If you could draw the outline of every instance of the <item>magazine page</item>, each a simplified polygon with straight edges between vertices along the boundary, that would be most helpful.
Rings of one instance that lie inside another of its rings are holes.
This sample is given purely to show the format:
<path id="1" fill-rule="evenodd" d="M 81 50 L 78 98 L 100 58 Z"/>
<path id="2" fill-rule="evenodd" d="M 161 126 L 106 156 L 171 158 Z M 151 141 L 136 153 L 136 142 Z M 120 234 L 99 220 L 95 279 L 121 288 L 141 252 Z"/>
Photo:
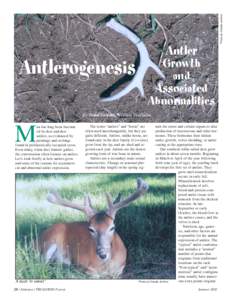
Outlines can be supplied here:
<path id="1" fill-rule="evenodd" d="M 193 8 L 159 9 L 150 3 L 146 12 L 139 4 L 134 11 L 130 9 L 131 0 L 123 9 L 94 4 L 92 8 L 86 4 L 55 7 L 28 6 L 25 0 L 25 5 L 9 10 L 2 18 L 9 31 L 3 31 L 4 49 L 11 72 L 9 81 L 3 91 L 9 99 L 4 102 L 4 124 L 9 130 L 5 138 L 8 142 L 3 158 L 7 173 L 4 195 L 9 215 L 3 229 L 4 240 L 8 240 L 9 246 L 5 247 L 7 281 L 5 286 L 7 295 L 17 298 L 49 296 L 54 297 L 109 297 L 114 298 L 131 296 L 135 298 L 161 296 L 166 299 L 173 295 L 185 298 L 221 298 L 223 294 L 230 295 L 226 288 L 228 260 L 228 229 L 231 225 L 227 215 L 229 208 L 223 199 L 229 199 L 226 170 L 229 166 L 227 151 L 226 119 L 229 109 L 224 104 L 226 97 L 224 75 L 222 52 L 225 56 L 224 10 L 204 8 L 197 10 Z"/>

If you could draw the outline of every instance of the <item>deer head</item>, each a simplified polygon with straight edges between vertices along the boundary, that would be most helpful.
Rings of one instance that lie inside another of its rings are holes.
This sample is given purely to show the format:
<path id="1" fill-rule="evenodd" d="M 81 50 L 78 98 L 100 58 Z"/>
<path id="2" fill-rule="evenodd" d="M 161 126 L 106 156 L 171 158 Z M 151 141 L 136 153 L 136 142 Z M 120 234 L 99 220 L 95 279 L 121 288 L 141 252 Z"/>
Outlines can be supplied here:
<path id="1" fill-rule="evenodd" d="M 114 219 L 118 210 L 126 206 L 140 197 L 145 194 L 148 189 L 148 185 L 141 178 L 137 178 L 137 187 L 134 193 L 133 193 L 123 200 L 120 193 L 117 198 L 113 201 L 111 196 L 108 192 L 106 196 L 108 207 L 105 211 L 101 211 L 97 212 L 92 205 L 91 198 L 88 196 L 85 197 L 83 205 L 64 200 L 60 196 L 57 192 L 50 192 L 48 195 L 47 200 L 52 203 L 82 211 L 87 216 L 88 222 L 88 230 L 96 246 L 96 253 L 100 260 L 105 261 L 109 260 L 111 257 L 111 246 L 114 235 L 115 229 Z"/>

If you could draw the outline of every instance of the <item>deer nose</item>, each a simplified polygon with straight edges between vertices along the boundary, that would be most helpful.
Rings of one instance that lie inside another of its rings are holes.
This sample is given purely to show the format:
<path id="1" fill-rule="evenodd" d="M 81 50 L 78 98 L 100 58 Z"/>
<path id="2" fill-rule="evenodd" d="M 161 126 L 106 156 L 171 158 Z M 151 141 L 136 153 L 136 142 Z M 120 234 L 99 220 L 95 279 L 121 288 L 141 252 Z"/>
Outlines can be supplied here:
<path id="1" fill-rule="evenodd" d="M 105 254 L 99 254 L 99 257 L 102 259 L 104 259 L 108 256 Z"/>

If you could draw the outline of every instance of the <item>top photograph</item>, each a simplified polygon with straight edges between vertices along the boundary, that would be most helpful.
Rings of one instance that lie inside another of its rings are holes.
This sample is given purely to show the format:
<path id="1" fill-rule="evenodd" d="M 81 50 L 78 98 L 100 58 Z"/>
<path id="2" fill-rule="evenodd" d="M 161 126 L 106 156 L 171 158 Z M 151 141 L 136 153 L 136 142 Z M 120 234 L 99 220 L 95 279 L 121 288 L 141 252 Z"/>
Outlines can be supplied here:
<path id="1" fill-rule="evenodd" d="M 116 123 L 127 122 L 152 123 L 169 122 L 218 122 L 218 41 L 219 19 L 217 14 L 14 14 L 14 122 L 19 123 L 54 123 L 67 122 L 72 123 L 89 122 L 112 122 Z"/>

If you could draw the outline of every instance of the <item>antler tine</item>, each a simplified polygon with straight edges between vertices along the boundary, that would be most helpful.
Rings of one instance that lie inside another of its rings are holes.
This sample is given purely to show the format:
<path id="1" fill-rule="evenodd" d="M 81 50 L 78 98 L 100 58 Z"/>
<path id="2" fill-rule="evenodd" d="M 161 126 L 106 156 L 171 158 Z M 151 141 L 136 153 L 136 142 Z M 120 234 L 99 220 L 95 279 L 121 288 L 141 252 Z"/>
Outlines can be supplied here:
<path id="1" fill-rule="evenodd" d="M 84 204 L 85 205 L 82 205 L 68 201 L 62 199 L 58 193 L 54 191 L 53 191 L 48 194 L 47 199 L 49 202 L 55 204 L 71 208 L 79 210 L 83 212 L 87 215 L 88 218 L 91 218 L 95 213 L 95 212 L 91 205 L 85 199 Z"/>
<path id="2" fill-rule="evenodd" d="M 106 199 L 108 204 L 108 208 L 111 209 L 113 208 L 113 204 L 112 197 L 110 194 L 111 193 L 106 193 Z"/>
<path id="3" fill-rule="evenodd" d="M 84 202 L 84 206 L 88 206 L 92 208 L 92 204 L 90 196 L 87 194 L 86 196 L 85 194 Z"/>
<path id="4" fill-rule="evenodd" d="M 91 199 L 89 195 L 86 195 L 84 201 L 84 208 L 86 212 L 84 212 L 88 215 L 90 215 L 90 218 L 94 215 L 96 214 L 96 210 L 93 208 Z"/>
<path id="5" fill-rule="evenodd" d="M 128 205 L 130 202 L 134 201 L 143 195 L 147 192 L 148 188 L 149 187 L 147 183 L 140 178 L 138 178 L 137 181 L 137 187 L 136 191 L 129 196 L 125 199 L 120 202 L 119 202 L 114 205 L 114 209 L 117 210 Z"/>
<path id="6" fill-rule="evenodd" d="M 112 208 L 108 210 L 108 213 L 114 218 L 116 214 L 117 211 L 122 208 L 126 206 L 133 201 L 134 201 L 146 193 L 149 187 L 147 183 L 140 178 L 137 178 L 137 187 L 136 191 L 126 198 L 121 201 L 114 204 L 113 203 L 113 207 L 110 207 Z"/>

